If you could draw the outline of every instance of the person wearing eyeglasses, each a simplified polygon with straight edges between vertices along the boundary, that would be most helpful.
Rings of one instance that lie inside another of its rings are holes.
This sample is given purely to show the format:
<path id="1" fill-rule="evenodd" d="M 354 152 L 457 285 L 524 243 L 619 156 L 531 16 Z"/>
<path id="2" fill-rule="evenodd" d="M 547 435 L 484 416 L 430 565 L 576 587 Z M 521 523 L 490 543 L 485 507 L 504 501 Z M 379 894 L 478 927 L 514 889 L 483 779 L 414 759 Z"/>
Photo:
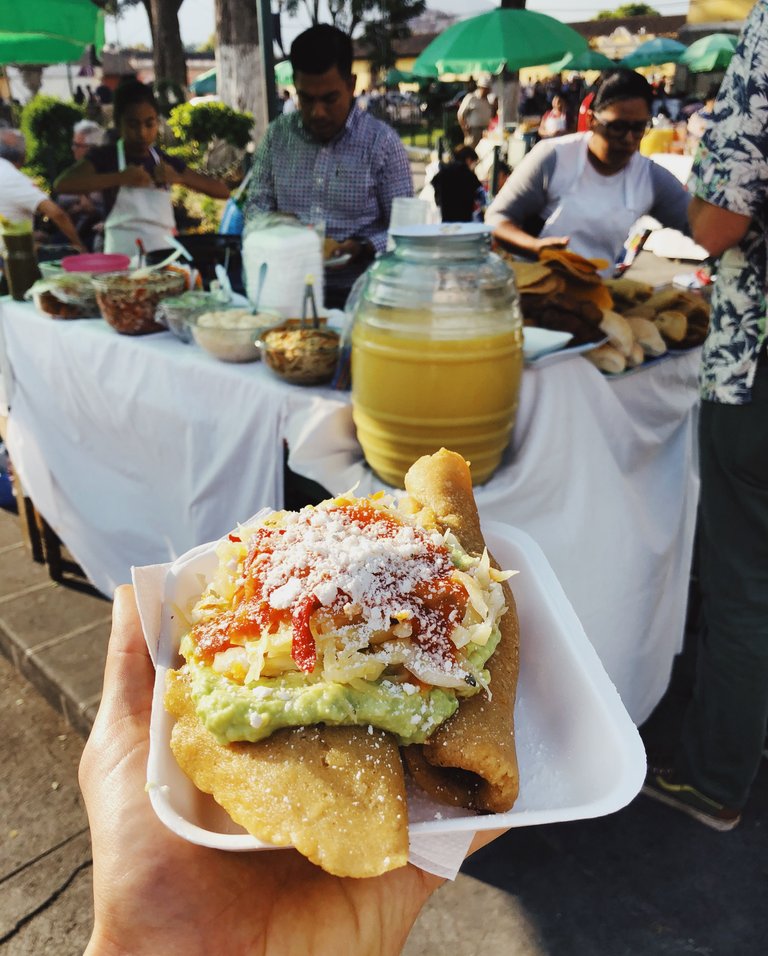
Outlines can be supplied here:
<path id="1" fill-rule="evenodd" d="M 535 256 L 546 247 L 565 247 L 585 257 L 605 259 L 610 265 L 602 273 L 610 276 L 615 262 L 622 257 L 624 244 L 635 220 L 649 213 L 663 225 L 688 233 L 687 211 L 690 198 L 682 185 L 670 172 L 639 154 L 638 147 L 650 123 L 653 92 L 645 78 L 631 70 L 617 70 L 604 74 L 588 112 L 588 131 L 555 138 L 537 144 L 515 169 L 486 212 L 485 220 L 493 227 L 493 236 L 516 251 Z"/>
<path id="2" fill-rule="evenodd" d="M 93 250 L 103 235 L 104 205 L 102 194 L 99 190 L 81 194 L 69 193 L 54 194 L 55 200 L 68 214 L 74 223 L 78 234 L 87 249 Z M 75 163 L 83 160 L 91 149 L 102 145 L 106 137 L 106 130 L 93 120 L 83 119 L 74 124 L 72 131 L 71 152 Z"/>

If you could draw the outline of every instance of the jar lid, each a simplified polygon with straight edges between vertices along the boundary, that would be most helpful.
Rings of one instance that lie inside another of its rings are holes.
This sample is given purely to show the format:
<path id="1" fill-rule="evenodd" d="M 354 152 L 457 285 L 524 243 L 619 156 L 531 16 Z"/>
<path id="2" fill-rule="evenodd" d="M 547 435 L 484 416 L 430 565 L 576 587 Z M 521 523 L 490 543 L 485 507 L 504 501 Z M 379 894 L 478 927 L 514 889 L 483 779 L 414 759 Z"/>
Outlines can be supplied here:
<path id="1" fill-rule="evenodd" d="M 421 224 L 392 226 L 389 231 L 390 235 L 394 237 L 415 238 L 466 238 L 491 234 L 492 230 L 491 226 L 485 223 L 466 222 L 449 223 Z"/>

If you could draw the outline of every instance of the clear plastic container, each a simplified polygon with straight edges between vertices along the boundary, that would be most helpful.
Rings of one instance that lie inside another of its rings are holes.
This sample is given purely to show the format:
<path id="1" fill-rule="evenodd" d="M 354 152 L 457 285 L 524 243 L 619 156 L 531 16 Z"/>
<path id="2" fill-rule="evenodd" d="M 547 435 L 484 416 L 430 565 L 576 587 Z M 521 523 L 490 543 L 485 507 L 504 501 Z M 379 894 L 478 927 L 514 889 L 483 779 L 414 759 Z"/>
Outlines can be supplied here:
<path id="1" fill-rule="evenodd" d="M 182 294 L 188 278 L 183 273 L 169 270 L 144 273 L 133 273 L 119 272 L 94 275 L 91 280 L 96 292 L 96 299 L 104 319 L 120 334 L 139 335 L 165 331 L 165 327 L 155 321 L 155 312 L 161 299 Z"/>
<path id="2" fill-rule="evenodd" d="M 453 224 L 406 226 L 393 231 L 395 248 L 372 264 L 354 307 L 352 338 L 352 407 L 358 437 L 369 466 L 390 485 L 402 487 L 404 474 L 414 460 L 443 446 L 459 452 L 470 462 L 474 484 L 488 480 L 498 466 L 510 438 L 516 414 L 523 363 L 523 320 L 512 270 L 490 250 L 490 229 L 484 224 Z"/>

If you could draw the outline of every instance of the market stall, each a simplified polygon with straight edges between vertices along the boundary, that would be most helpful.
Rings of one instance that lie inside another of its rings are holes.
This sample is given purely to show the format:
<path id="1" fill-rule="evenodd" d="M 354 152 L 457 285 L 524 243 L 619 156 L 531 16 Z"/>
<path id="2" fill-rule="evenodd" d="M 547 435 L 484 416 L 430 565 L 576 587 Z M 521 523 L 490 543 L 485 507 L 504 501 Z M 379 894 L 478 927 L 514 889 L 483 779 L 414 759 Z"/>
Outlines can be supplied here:
<path id="1" fill-rule="evenodd" d="M 30 496 L 95 584 L 105 594 L 130 578 L 130 567 L 169 560 L 193 546 L 219 536 L 263 506 L 283 505 L 283 441 L 289 442 L 291 467 L 337 493 L 360 481 L 359 492 L 380 485 L 364 464 L 355 436 L 347 393 L 285 385 L 260 364 L 223 364 L 166 333 L 136 338 L 119 336 L 101 320 L 58 322 L 39 315 L 31 305 L 2 299 L 0 309 L 11 408 L 8 442 L 13 461 Z M 644 721 L 665 691 L 673 658 L 682 641 L 697 492 L 694 428 L 698 350 L 650 363 L 612 380 L 575 354 L 525 369 L 513 442 L 498 473 L 476 493 L 482 516 L 522 527 L 542 546 L 633 720 Z"/>

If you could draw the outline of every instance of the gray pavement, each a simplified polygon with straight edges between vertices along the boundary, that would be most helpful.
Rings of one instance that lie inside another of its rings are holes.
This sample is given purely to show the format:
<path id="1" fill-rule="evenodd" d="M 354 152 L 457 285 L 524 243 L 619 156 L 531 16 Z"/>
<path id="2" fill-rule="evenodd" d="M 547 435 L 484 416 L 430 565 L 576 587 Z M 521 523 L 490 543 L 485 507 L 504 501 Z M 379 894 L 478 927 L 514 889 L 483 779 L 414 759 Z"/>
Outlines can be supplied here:
<path id="1" fill-rule="evenodd" d="M 425 908 L 406 945 L 405 956 L 443 956 L 447 946 L 458 956 L 633 956 L 686 954 L 764 956 L 768 931 L 765 900 L 768 875 L 768 763 L 764 762 L 740 828 L 721 835 L 642 797 L 611 817 L 511 831 L 467 862 L 458 880 L 439 891 Z M 89 591 L 76 573 L 67 573 L 63 584 L 53 584 L 25 550 L 16 516 L 0 510 L 0 650 L 0 711 L 3 715 L 0 754 L 5 771 L 0 779 L 0 952 L 2 956 L 73 955 L 82 953 L 91 929 L 91 862 L 86 820 L 75 778 L 83 737 L 95 713 L 108 631 L 109 602 Z M 686 695 L 686 669 L 679 666 L 672 688 L 642 732 L 655 751 L 670 747 Z"/>

